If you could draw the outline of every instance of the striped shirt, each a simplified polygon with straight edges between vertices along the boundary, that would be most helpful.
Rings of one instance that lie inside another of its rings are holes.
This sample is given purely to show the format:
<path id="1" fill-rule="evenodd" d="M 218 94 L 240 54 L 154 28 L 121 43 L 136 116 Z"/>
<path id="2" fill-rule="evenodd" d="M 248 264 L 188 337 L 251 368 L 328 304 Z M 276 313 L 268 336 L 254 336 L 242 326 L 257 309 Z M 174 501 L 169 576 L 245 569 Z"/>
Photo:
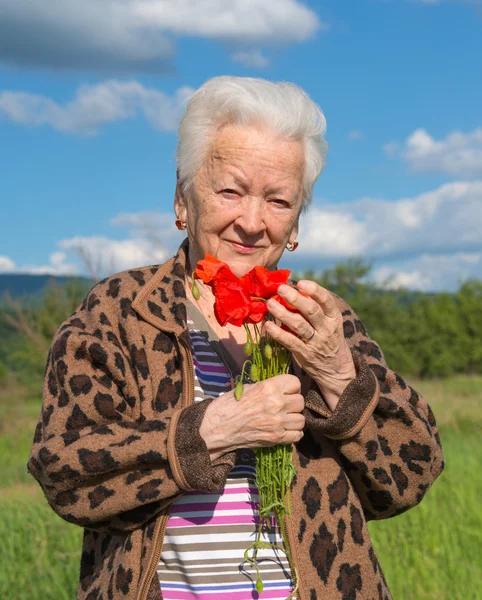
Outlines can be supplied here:
<path id="1" fill-rule="evenodd" d="M 256 540 L 258 519 L 256 509 L 259 498 L 255 482 L 254 454 L 252 450 L 238 450 L 235 466 L 230 470 L 223 493 L 186 492 L 172 503 L 166 528 L 162 552 L 157 571 L 164 600 L 221 600 L 225 598 L 236 600 L 254 600 L 260 598 L 255 588 L 257 573 L 244 559 L 244 552 Z M 206 331 L 196 329 L 192 320 L 188 318 L 188 325 L 192 342 L 195 383 L 195 402 L 203 401 L 207 397 L 217 397 L 231 388 L 231 378 L 225 365 L 215 349 L 216 342 L 211 341 Z M 285 600 L 290 594 L 292 589 L 289 565 L 285 553 L 270 547 L 258 551 L 258 566 L 264 586 L 261 600 Z M 284 547 L 280 530 L 276 527 L 263 534 L 261 540 L 265 542 L 274 542 L 277 546 Z"/>

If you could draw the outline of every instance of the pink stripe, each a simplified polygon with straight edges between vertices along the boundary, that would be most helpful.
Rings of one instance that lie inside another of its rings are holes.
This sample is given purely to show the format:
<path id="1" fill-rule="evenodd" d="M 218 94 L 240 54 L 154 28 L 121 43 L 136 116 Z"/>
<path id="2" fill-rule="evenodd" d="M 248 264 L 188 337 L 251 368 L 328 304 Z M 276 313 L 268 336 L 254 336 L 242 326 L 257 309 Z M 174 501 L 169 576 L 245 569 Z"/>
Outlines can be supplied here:
<path id="1" fill-rule="evenodd" d="M 253 487 L 228 488 L 223 490 L 223 495 L 230 494 L 238 494 L 243 493 L 258 494 L 258 488 L 253 486 Z"/>
<path id="2" fill-rule="evenodd" d="M 243 502 L 195 502 L 188 504 L 178 504 L 180 505 L 173 504 L 170 510 L 170 514 L 182 512 L 211 511 L 232 510 L 237 510 L 241 509 L 244 510 L 253 508 L 253 502 L 248 500 Z"/>
<path id="3" fill-rule="evenodd" d="M 239 524 L 247 524 L 258 523 L 259 519 L 253 515 L 236 515 L 232 516 L 220 516 L 198 517 L 190 517 L 188 520 L 180 517 L 172 517 L 168 519 L 167 527 L 178 527 L 198 525 L 225 525 L 230 524 L 234 525 Z"/>
<path id="4" fill-rule="evenodd" d="M 204 525 L 208 526 L 217 525 L 230 525 L 259 524 L 259 517 L 254 514 L 251 515 L 214 516 L 195 517 L 194 516 L 187 519 L 180 517 L 170 517 L 167 524 L 167 527 L 191 527 L 194 525 Z M 271 527 L 275 526 L 275 520 L 273 516 L 271 519 Z"/>
<path id="5" fill-rule="evenodd" d="M 223 590 L 217 593 L 205 592 L 207 593 L 199 592 L 196 594 L 186 591 L 177 591 L 172 590 L 164 591 L 161 584 L 162 597 L 168 600 L 220 600 L 227 597 L 228 593 L 230 600 L 249 600 L 247 599 L 258 600 L 259 597 L 263 600 L 270 598 L 285 598 L 289 596 L 291 592 L 291 588 L 289 587 L 272 590 L 264 590 L 261 597 L 256 591 L 247 591 L 236 592 Z"/>

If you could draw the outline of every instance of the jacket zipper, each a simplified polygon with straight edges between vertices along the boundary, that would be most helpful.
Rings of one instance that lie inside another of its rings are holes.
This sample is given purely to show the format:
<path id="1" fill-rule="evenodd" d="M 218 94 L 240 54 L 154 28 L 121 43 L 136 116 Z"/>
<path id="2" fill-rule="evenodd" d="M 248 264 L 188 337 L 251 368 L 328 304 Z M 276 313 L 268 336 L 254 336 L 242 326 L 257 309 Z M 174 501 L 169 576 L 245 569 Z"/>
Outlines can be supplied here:
<path id="1" fill-rule="evenodd" d="M 156 571 L 159 560 L 161 556 L 166 526 L 169 516 L 169 506 L 164 514 L 161 518 L 161 523 L 154 537 L 152 554 L 146 578 L 145 578 L 137 600 L 145 600 L 149 588 Z M 189 382 L 188 393 L 187 397 L 183 397 L 183 405 L 186 406 L 192 404 L 194 397 L 194 368 L 191 354 L 189 349 L 185 343 L 180 340 L 179 341 L 184 350 L 185 357 L 187 360 L 188 368 L 186 373 L 185 363 L 183 360 L 183 375 Z"/>
<path id="2" fill-rule="evenodd" d="M 145 600 L 146 597 L 153 578 L 155 574 L 162 550 L 163 540 L 167 522 L 169 517 L 169 512 L 165 512 L 167 513 L 161 517 L 161 522 L 154 540 L 154 548 L 152 554 L 152 561 L 149 566 L 149 568 L 138 597 L 139 600 Z"/>

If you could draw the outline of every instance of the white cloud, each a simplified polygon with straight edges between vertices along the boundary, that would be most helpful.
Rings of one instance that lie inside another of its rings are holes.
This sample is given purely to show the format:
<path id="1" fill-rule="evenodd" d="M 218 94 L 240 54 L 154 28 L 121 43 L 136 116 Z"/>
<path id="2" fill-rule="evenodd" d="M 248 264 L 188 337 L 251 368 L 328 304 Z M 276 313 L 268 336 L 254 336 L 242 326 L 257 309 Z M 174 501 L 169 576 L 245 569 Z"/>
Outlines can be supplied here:
<path id="1" fill-rule="evenodd" d="M 403 287 L 424 291 L 456 290 L 462 282 L 470 278 L 482 280 L 482 251 L 473 253 L 462 253 L 435 255 L 425 254 L 399 265 L 383 266 L 375 270 L 372 274 L 372 279 L 381 287 L 392 289 Z"/>
<path id="2" fill-rule="evenodd" d="M 269 66 L 270 62 L 260 51 L 253 50 L 251 51 L 240 51 L 236 53 L 232 56 L 233 61 L 241 64 L 246 67 L 263 68 Z"/>
<path id="3" fill-rule="evenodd" d="M 120 214 L 110 221 L 110 225 L 127 230 L 124 239 L 114 239 L 104 236 L 78 236 L 57 241 L 58 250 L 50 254 L 48 264 L 40 265 L 17 265 L 8 256 L 0 256 L 0 272 L 8 272 L 57 275 L 86 274 L 99 278 L 128 269 L 162 262 L 172 255 L 185 236 L 185 232 L 178 231 L 174 226 L 174 213 L 156 213 L 141 212 Z"/>
<path id="4" fill-rule="evenodd" d="M 431 278 L 426 276 L 416 269 L 409 272 L 400 270 L 393 267 L 384 266 L 377 269 L 372 275 L 372 279 L 376 282 L 378 286 L 387 289 L 396 289 L 401 287 L 423 291 L 427 291 L 430 289 L 432 282 Z"/>
<path id="5" fill-rule="evenodd" d="M 350 205 L 332 205 L 326 204 L 321 208 L 313 207 L 301 221 L 300 246 L 297 251 L 298 255 L 317 255 L 325 257 L 346 257 L 357 254 L 364 254 L 370 247 L 366 224 L 357 220 L 350 210 L 343 210 Z"/>
<path id="6" fill-rule="evenodd" d="M 84 263 L 83 269 L 98 277 L 132 268 L 144 266 L 164 261 L 169 256 L 165 248 L 154 248 L 147 240 L 141 239 L 114 240 L 102 236 L 78 237 L 62 240 L 58 242 L 59 247 L 74 254 Z"/>
<path id="7" fill-rule="evenodd" d="M 57 251 L 50 254 L 49 259 L 49 265 L 33 266 L 26 265 L 21 270 L 25 272 L 40 274 L 61 275 L 68 275 L 77 274 L 80 272 L 78 266 L 67 261 L 68 255 L 64 252 Z"/>
<path id="8" fill-rule="evenodd" d="M 53 267 L 62 268 L 64 267 L 67 256 L 64 252 L 57 251 L 57 252 L 52 253 L 50 256 L 50 261 Z"/>
<path id="9" fill-rule="evenodd" d="M 5 272 L 15 271 L 15 264 L 9 257 L 4 255 L 0 255 L 0 272 L 4 273 Z"/>
<path id="10" fill-rule="evenodd" d="M 52 275 L 68 275 L 77 274 L 79 271 L 76 265 L 66 262 L 67 258 L 66 254 L 62 252 L 54 252 L 49 257 L 49 263 L 42 265 L 32 265 L 28 264 L 20 266 L 16 264 L 13 260 L 6 256 L 0 256 L 0 273 L 12 272 L 13 273 L 47 274 Z"/>
<path id="11" fill-rule="evenodd" d="M 348 135 L 348 140 L 353 141 L 359 140 L 363 138 L 363 135 L 361 131 L 359 130 L 352 130 Z"/>
<path id="12" fill-rule="evenodd" d="M 482 181 L 450 183 L 412 198 L 405 198 L 395 201 L 365 198 L 352 202 L 333 204 L 324 203 L 320 206 L 314 205 L 301 221 L 300 246 L 297 252 L 337 258 L 358 254 L 375 257 L 414 256 L 424 252 L 437 253 L 446 251 L 459 252 L 482 250 Z"/>
<path id="13" fill-rule="evenodd" d="M 173 254 L 185 236 L 185 232 L 178 231 L 174 226 L 174 213 L 137 212 L 139 213 L 123 213 L 118 215 L 110 221 L 110 225 L 126 230 L 127 237 L 120 240 L 113 239 L 103 236 L 79 236 L 59 241 L 57 246 L 74 257 L 83 270 L 96 277 L 100 277 L 124 270 L 158 263 L 164 261 Z"/>
<path id="14" fill-rule="evenodd" d="M 135 16 L 135 7 L 137 3 L 133 0 L 117 0 L 101 2 L 94 0 L 64 0 L 54 4 L 40 0 L 17 0 L 13 2 L 2 0 L 0 4 L 0 58 L 3 62 L 17 66 L 77 69 L 105 72 L 130 72 L 141 70 L 155 73 L 171 71 L 174 52 L 173 43 L 161 29 L 146 28 Z"/>
<path id="15" fill-rule="evenodd" d="M 268 2 L 264 0 L 171 0 L 111 0 L 101 2 L 97 0 L 63 0 L 54 4 L 40 0 L 0 0 L 0 59 L 6 63 L 28 67 L 37 66 L 107 72 L 136 72 L 143 71 L 157 74 L 173 70 L 174 40 L 181 36 L 193 36 L 212 39 L 240 49 L 265 45 L 275 45 L 306 41 L 325 26 L 314 11 L 298 0 L 279 0 Z"/>
<path id="16" fill-rule="evenodd" d="M 416 129 L 405 141 L 401 149 L 395 141 L 384 146 L 385 153 L 391 156 L 398 155 L 407 162 L 413 172 L 430 172 L 447 174 L 451 176 L 472 178 L 482 176 L 482 126 L 468 133 L 454 132 L 447 135 L 444 139 L 436 140 L 424 129 Z"/>
<path id="17" fill-rule="evenodd" d="M 301 220 L 299 239 L 300 245 L 295 256 L 287 258 L 314 267 L 343 260 L 351 256 L 361 256 L 367 259 L 375 259 L 378 269 L 376 276 L 378 282 L 388 275 L 395 275 L 395 285 L 403 284 L 420 289 L 442 289 L 447 286 L 456 287 L 458 273 L 462 276 L 474 273 L 482 278 L 482 261 L 478 262 L 477 257 L 482 254 L 482 181 L 448 183 L 432 191 L 410 198 L 405 198 L 394 201 L 364 198 L 357 201 L 334 204 L 324 202 L 313 206 Z"/>
<path id="18" fill-rule="evenodd" d="M 135 81 L 126 81 L 110 80 L 94 85 L 83 85 L 79 87 L 73 100 L 61 105 L 44 96 L 21 92 L 4 91 L 0 93 L 0 116 L 18 124 L 30 126 L 46 125 L 64 133 L 73 134 L 95 135 L 103 125 L 117 121 L 136 117 L 140 111 L 153 127 L 160 131 L 172 131 L 176 129 L 185 107 L 185 103 L 194 90 L 188 87 L 180 87 L 172 97 L 152 88 L 147 88 Z"/>
<path id="19" fill-rule="evenodd" d="M 211 0 L 178 0 L 175 4 L 168 0 L 132 1 L 134 15 L 143 25 L 182 35 L 201 36 L 243 45 L 248 42 L 259 43 L 302 41 L 309 39 L 322 26 L 316 14 L 306 6 L 297 0 L 278 0 L 274 2 L 266 2 L 266 0 Z"/>

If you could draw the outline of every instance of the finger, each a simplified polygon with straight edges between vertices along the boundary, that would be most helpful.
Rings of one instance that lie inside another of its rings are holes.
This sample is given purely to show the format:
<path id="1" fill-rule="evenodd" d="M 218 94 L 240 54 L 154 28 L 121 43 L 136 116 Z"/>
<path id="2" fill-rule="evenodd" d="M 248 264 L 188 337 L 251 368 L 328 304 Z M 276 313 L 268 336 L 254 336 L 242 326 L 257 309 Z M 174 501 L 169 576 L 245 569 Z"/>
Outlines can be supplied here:
<path id="1" fill-rule="evenodd" d="M 266 330 L 273 339 L 278 342 L 291 352 L 303 352 L 304 342 L 298 337 L 291 332 L 286 331 L 278 325 L 272 321 L 266 321 L 265 326 Z"/>
<path id="2" fill-rule="evenodd" d="M 321 304 L 314 298 L 303 295 L 296 289 L 290 286 L 284 284 L 278 287 L 278 292 L 281 298 L 296 308 L 305 319 L 316 328 L 321 328 L 326 317 Z M 272 299 L 266 304 L 271 313 L 271 307 L 277 308 L 274 304 L 275 300 Z M 285 309 L 287 313 L 295 315 L 297 313 L 290 313 Z"/>
<path id="3" fill-rule="evenodd" d="M 317 304 L 321 307 L 325 315 L 332 318 L 338 316 L 340 313 L 334 297 L 330 291 L 313 281 L 307 280 L 299 280 L 296 287 L 303 293 L 315 300 Z"/>
<path id="4" fill-rule="evenodd" d="M 284 426 L 286 430 L 291 431 L 298 431 L 303 429 L 305 425 L 305 417 L 298 413 L 289 415 L 290 418 L 286 420 Z"/>
<path id="5" fill-rule="evenodd" d="M 304 397 L 300 394 L 294 394 L 287 397 L 286 410 L 288 414 L 300 413 L 304 410 L 305 404 Z"/>
<path id="6" fill-rule="evenodd" d="M 270 378 L 272 382 L 278 384 L 284 395 L 299 394 L 301 387 L 301 383 L 300 379 L 296 376 L 291 374 L 283 374 Z"/>
<path id="7" fill-rule="evenodd" d="M 311 338 L 316 330 L 316 322 L 319 321 L 316 317 L 312 318 L 315 322 L 309 322 L 305 317 L 300 314 L 291 312 L 287 309 L 279 302 L 273 298 L 268 301 L 267 306 L 272 316 L 285 325 L 294 333 L 303 340 L 307 340 Z M 318 311 L 322 312 L 320 308 L 318 306 Z M 314 301 L 309 301 L 314 305 Z"/>
<path id="8" fill-rule="evenodd" d="M 286 430 L 285 435 L 284 435 L 282 440 L 277 443 L 286 444 L 293 444 L 298 442 L 303 438 L 304 432 L 303 430 Z"/>

